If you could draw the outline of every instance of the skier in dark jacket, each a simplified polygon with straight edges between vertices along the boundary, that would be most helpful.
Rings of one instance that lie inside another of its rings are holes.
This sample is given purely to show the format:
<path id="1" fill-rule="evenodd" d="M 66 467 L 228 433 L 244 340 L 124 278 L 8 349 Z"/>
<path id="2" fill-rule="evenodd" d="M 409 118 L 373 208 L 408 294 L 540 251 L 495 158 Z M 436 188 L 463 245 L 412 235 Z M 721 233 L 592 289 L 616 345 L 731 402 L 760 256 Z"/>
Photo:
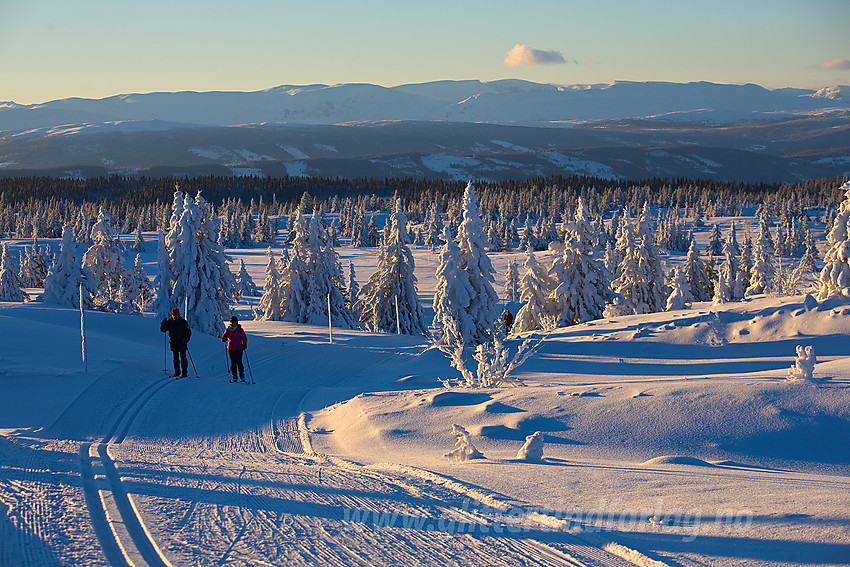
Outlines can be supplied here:
<path id="1" fill-rule="evenodd" d="M 188 343 L 191 336 L 191 330 L 186 320 L 181 317 L 178 308 L 173 308 L 171 319 L 163 319 L 160 328 L 162 333 L 169 332 L 169 350 L 173 352 L 174 378 L 179 376 L 186 377 L 187 375 L 188 366 L 187 353 Z"/>
<path id="2" fill-rule="evenodd" d="M 230 324 L 225 331 L 221 338 L 222 342 L 227 342 L 227 350 L 231 363 L 230 369 L 232 374 L 232 382 L 237 382 L 237 371 L 242 382 L 245 382 L 244 368 L 242 360 L 243 356 L 243 352 L 247 349 L 247 336 L 242 327 L 238 323 L 238 317 L 232 316 L 230 320 Z"/>

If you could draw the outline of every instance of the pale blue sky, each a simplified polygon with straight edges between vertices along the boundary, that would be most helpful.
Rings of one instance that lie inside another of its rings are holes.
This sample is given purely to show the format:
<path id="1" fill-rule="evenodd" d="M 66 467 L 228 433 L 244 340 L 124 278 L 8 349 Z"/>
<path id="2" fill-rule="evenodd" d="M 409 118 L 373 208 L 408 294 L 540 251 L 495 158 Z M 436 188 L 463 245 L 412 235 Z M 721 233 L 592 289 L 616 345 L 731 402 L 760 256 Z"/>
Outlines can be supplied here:
<path id="1" fill-rule="evenodd" d="M 650 0 L 634 1 L 600 0 L 575 1 L 431 0 L 415 3 L 398 0 L 207 1 L 151 0 L 0 0 L 0 101 L 34 103 L 74 96 L 99 98 L 121 93 L 188 90 L 258 90 L 282 84 L 365 82 L 388 86 L 444 79 L 481 79 L 517 78 L 561 84 L 606 83 L 616 80 L 750 82 L 773 88 L 787 86 L 811 88 L 850 83 L 850 0 Z M 562 55 L 564 63 L 504 67 L 507 53 L 517 44 Z"/>

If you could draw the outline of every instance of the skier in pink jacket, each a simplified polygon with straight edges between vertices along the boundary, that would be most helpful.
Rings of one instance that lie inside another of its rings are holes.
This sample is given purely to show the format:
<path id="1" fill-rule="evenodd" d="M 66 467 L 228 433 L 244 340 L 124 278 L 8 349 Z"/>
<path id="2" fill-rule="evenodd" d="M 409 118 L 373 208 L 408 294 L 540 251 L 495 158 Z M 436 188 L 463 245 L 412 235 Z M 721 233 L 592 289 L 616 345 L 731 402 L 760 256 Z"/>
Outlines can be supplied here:
<path id="1" fill-rule="evenodd" d="M 227 351 L 231 362 L 230 369 L 232 376 L 231 382 L 237 382 L 237 373 L 242 382 L 245 382 L 244 366 L 242 360 L 244 351 L 247 349 L 247 336 L 242 327 L 238 323 L 238 317 L 232 316 L 230 320 L 230 324 L 225 331 L 221 338 L 222 342 L 227 342 Z"/>

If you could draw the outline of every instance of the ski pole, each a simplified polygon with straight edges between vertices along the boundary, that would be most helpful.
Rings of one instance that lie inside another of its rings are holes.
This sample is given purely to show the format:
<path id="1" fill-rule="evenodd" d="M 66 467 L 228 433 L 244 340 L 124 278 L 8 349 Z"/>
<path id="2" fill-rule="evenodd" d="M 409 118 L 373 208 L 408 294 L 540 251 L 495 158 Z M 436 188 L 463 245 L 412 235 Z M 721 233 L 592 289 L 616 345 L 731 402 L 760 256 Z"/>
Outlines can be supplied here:
<path id="1" fill-rule="evenodd" d="M 225 367 L 226 373 L 230 374 L 230 370 L 231 362 L 230 360 L 228 348 L 226 342 L 224 346 L 224 347 L 226 359 L 226 363 Z"/>
<path id="2" fill-rule="evenodd" d="M 251 376 L 251 384 L 255 384 L 253 377 L 249 360 L 247 354 L 247 350 L 243 351 L 245 355 L 245 359 L 248 367 L 249 373 L 250 378 Z"/>
<path id="3" fill-rule="evenodd" d="M 189 357 L 189 359 L 196 374 L 196 378 L 200 378 L 200 377 L 197 372 L 197 370 L 194 364 L 193 357 L 192 359 L 191 353 L 187 346 L 187 353 Z"/>
<path id="4" fill-rule="evenodd" d="M 164 367 L 163 371 L 168 373 L 167 362 L 167 354 L 168 350 L 167 346 L 168 338 L 167 333 L 163 333 L 164 339 Z"/>

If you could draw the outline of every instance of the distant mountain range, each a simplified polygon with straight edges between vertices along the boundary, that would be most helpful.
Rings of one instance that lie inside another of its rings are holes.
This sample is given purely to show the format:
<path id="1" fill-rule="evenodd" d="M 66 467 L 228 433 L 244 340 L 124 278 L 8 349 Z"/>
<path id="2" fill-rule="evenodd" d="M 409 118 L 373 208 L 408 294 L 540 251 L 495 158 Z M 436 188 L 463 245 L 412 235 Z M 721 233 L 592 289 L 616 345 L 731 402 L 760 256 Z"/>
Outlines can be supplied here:
<path id="1" fill-rule="evenodd" d="M 411 177 L 490 180 L 576 174 L 612 178 L 685 177 L 750 182 L 773 182 L 837 176 L 850 172 L 850 86 L 813 90 L 705 83 L 616 82 L 609 85 L 562 86 L 513 80 L 483 83 L 478 81 L 443 81 L 386 88 L 367 84 L 284 86 L 256 92 L 191 92 L 121 95 L 98 100 L 72 98 L 34 105 L 0 103 L 0 175 L 107 175 L 112 173 L 158 175 L 311 175 L 329 177 Z"/>

